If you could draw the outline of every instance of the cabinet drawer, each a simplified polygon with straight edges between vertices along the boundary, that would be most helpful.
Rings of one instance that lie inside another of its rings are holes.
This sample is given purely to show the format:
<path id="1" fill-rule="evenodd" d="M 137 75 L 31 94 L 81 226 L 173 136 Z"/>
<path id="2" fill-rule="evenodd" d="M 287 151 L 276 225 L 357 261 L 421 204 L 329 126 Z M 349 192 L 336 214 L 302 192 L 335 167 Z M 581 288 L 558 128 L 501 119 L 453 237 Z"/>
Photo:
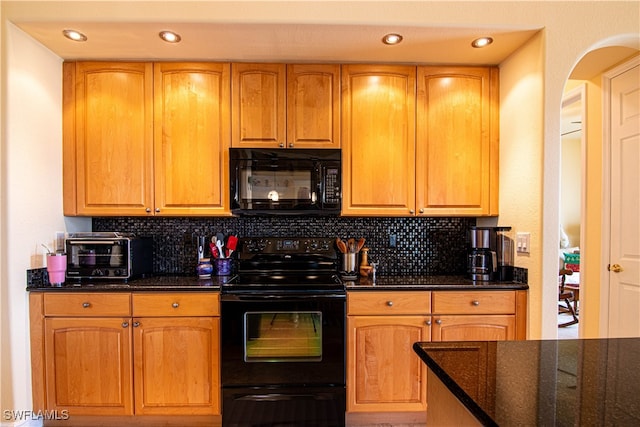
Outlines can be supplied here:
<path id="1" fill-rule="evenodd" d="M 429 291 L 393 291 L 389 292 L 385 291 L 378 291 L 374 292 L 352 292 L 348 294 L 347 301 L 347 311 L 349 315 L 378 315 L 401 314 L 426 314 L 430 312 L 430 300 L 431 296 Z"/>
<path id="2" fill-rule="evenodd" d="M 162 293 L 156 294 L 142 293 L 132 294 L 133 316 L 218 316 L 220 312 L 219 309 L 219 293 L 200 292 L 198 293 Z"/>
<path id="3" fill-rule="evenodd" d="M 72 293 L 48 293 L 44 295 L 44 312 L 45 316 L 131 316 L 130 293 L 88 293 L 74 292 Z"/>
<path id="4" fill-rule="evenodd" d="M 515 291 L 447 291 L 445 292 L 433 292 L 432 299 L 433 313 L 438 314 L 515 314 Z"/>

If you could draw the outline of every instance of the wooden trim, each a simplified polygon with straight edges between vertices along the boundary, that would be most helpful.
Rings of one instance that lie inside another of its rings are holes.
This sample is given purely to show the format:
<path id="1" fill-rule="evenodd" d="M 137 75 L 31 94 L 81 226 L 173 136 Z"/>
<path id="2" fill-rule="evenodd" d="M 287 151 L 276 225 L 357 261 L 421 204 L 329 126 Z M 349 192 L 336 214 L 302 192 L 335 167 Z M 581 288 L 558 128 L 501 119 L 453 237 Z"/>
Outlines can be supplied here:
<path id="1" fill-rule="evenodd" d="M 208 427 L 221 427 L 221 415 L 205 416 L 172 416 L 168 415 L 156 416 L 78 416 L 70 415 L 68 419 L 64 420 L 52 420 L 44 421 L 43 426 L 59 426 L 68 427 L 72 425 L 98 427 L 129 426 L 139 426 L 156 427 L 160 426 L 167 427 L 173 426 Z M 58 415 L 62 418 L 60 411 Z"/>
<path id="2" fill-rule="evenodd" d="M 426 425 L 426 411 L 419 411 L 417 412 L 371 412 L 347 413 L 345 418 L 347 426 L 354 427 L 369 427 L 373 425 L 382 425 L 386 426 L 390 425 L 394 426 L 401 425 Z"/>
<path id="3" fill-rule="evenodd" d="M 525 340 L 527 337 L 527 321 L 528 313 L 527 308 L 528 290 L 515 290 L 516 296 L 516 323 L 515 340 Z"/>
<path id="4" fill-rule="evenodd" d="M 499 80 L 499 69 L 496 67 L 490 67 L 489 92 L 489 99 L 490 105 L 489 109 L 490 119 L 489 132 L 490 148 L 489 171 L 489 192 L 490 190 L 489 199 L 488 216 L 495 216 L 499 215 L 499 173 L 500 167 L 499 163 L 500 143 L 499 137 L 500 131 Z"/>
<path id="5" fill-rule="evenodd" d="M 46 387 L 45 366 L 44 335 L 44 293 L 36 292 L 30 292 L 29 297 L 30 338 L 31 363 L 32 401 L 34 411 L 44 411 L 46 407 L 46 395 L 45 391 Z"/>
<path id="6" fill-rule="evenodd" d="M 63 136 L 62 142 L 63 166 L 62 170 L 63 176 L 63 213 L 67 216 L 74 216 L 78 214 L 77 209 L 77 187 L 76 132 L 76 62 L 64 62 L 63 67 Z"/>

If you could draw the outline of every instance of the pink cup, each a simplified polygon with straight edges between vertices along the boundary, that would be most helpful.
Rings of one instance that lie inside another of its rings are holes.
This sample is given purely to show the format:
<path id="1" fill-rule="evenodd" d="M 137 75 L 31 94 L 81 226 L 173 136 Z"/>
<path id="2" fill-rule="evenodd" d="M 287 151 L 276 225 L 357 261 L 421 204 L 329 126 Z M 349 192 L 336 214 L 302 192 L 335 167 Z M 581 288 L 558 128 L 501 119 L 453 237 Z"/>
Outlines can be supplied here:
<path id="1" fill-rule="evenodd" d="M 67 258 L 66 254 L 62 253 L 53 253 L 51 254 L 47 254 L 46 261 L 47 259 L 47 269 L 49 276 L 49 281 L 52 286 L 61 286 L 65 281 L 65 276 L 67 264 Z"/>

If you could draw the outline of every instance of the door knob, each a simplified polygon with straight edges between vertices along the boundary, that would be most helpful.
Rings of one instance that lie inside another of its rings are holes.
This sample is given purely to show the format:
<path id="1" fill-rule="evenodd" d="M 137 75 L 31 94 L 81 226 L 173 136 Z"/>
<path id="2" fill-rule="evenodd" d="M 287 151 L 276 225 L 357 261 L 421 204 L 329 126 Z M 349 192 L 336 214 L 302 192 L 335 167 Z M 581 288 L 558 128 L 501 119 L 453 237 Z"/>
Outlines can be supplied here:
<path id="1" fill-rule="evenodd" d="M 622 266 L 618 264 L 608 265 L 608 270 L 617 273 L 621 272 L 624 270 Z"/>

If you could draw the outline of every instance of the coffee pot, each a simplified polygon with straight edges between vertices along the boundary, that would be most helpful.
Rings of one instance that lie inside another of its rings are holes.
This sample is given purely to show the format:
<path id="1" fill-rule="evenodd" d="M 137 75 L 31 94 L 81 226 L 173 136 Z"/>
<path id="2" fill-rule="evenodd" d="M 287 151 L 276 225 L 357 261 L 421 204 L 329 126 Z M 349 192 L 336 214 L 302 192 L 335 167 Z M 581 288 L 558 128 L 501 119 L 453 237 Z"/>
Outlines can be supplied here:
<path id="1" fill-rule="evenodd" d="M 472 227 L 470 231 L 470 250 L 469 248 L 467 271 L 470 279 L 476 281 L 509 281 L 513 280 L 513 244 L 507 232 L 512 228 L 509 227 Z"/>

